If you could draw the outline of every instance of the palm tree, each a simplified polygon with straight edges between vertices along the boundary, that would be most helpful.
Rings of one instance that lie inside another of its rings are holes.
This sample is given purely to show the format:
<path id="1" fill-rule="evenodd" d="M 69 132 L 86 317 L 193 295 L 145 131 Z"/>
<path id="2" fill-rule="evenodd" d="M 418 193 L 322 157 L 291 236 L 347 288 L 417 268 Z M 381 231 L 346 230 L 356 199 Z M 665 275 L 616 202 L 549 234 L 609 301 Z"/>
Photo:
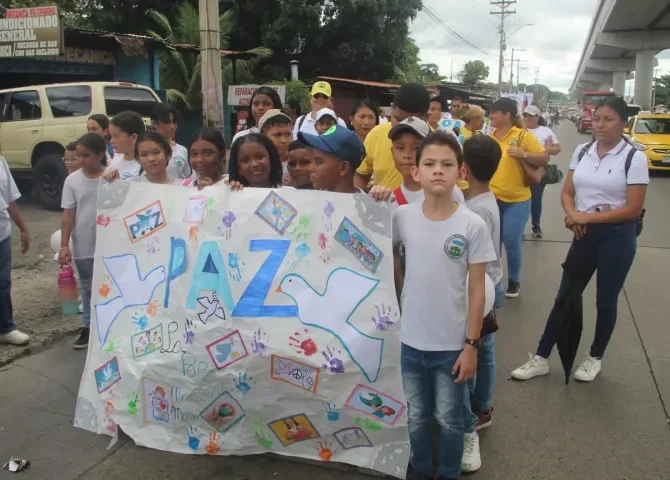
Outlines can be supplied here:
<path id="1" fill-rule="evenodd" d="M 159 52 L 161 80 L 167 94 L 167 98 L 170 103 L 183 103 L 188 108 L 194 110 L 199 108 L 201 97 L 201 60 L 200 55 L 193 53 L 184 53 L 173 50 L 168 50 Z M 161 39 L 171 44 L 191 45 L 200 46 L 199 17 L 197 9 L 190 4 L 185 2 L 178 8 L 174 29 L 166 16 L 155 10 L 150 10 L 149 15 L 159 28 L 162 34 L 152 30 L 147 31 L 149 35 L 155 38 Z M 248 61 L 237 60 L 236 67 L 236 81 L 252 81 L 254 70 L 262 59 L 269 58 L 273 54 L 270 49 L 263 47 L 257 47 L 248 51 L 257 57 Z M 220 48 L 224 50 L 229 49 L 230 41 L 230 34 L 233 27 L 233 12 L 229 10 L 220 15 Z M 233 83 L 232 72 L 232 60 L 222 57 L 222 81 L 225 86 Z"/>

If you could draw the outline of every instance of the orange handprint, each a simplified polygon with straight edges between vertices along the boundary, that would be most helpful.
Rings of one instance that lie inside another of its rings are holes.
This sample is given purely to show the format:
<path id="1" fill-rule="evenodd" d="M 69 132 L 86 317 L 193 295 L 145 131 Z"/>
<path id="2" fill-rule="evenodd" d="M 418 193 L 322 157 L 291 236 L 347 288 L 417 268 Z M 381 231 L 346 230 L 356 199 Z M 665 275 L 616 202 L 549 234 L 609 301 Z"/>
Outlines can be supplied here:
<path id="1" fill-rule="evenodd" d="M 319 441 L 318 444 L 317 450 L 320 458 L 325 461 L 330 461 L 332 457 L 337 451 L 337 449 L 333 450 L 332 442 L 327 441 L 323 442 Z"/>

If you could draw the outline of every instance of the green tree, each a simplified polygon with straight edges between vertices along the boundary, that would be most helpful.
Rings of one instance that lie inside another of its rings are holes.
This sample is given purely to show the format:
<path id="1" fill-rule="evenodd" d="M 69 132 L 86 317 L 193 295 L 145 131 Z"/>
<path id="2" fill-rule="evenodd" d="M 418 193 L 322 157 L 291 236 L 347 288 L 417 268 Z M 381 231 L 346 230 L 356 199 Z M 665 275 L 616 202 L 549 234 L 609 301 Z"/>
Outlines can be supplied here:
<path id="1" fill-rule="evenodd" d="M 465 64 L 462 71 L 458 73 L 458 77 L 461 82 L 466 85 L 477 85 L 488 78 L 489 74 L 489 68 L 482 60 L 476 60 L 474 61 L 470 61 Z"/>
<path id="2" fill-rule="evenodd" d="M 299 80 L 289 80 L 284 79 L 277 81 L 271 81 L 267 84 L 274 85 L 284 85 L 286 88 L 285 101 L 294 100 L 299 102 L 302 111 L 306 112 L 311 110 L 310 95 L 310 88 L 301 81 Z"/>
<path id="3" fill-rule="evenodd" d="M 397 63 L 394 67 L 393 77 L 390 77 L 391 81 L 399 83 L 416 82 L 421 75 L 419 63 L 419 48 L 415 43 L 414 39 L 408 36 L 405 40 L 401 49 L 398 53 Z"/>
<path id="4" fill-rule="evenodd" d="M 173 103 L 182 103 L 191 109 L 199 110 L 201 98 L 201 59 L 199 54 L 191 53 L 185 53 L 170 50 L 160 52 L 161 83 L 166 90 L 168 100 Z M 179 8 L 173 23 L 163 14 L 155 10 L 150 10 L 149 15 L 158 27 L 158 32 L 150 29 L 147 34 L 156 38 L 161 38 L 170 43 L 200 45 L 199 18 L 197 9 L 188 3 L 183 3 Z M 257 47 L 249 51 L 257 57 L 246 61 L 238 60 L 236 66 L 237 82 L 252 81 L 254 70 L 261 59 L 270 57 L 272 53 L 269 49 L 262 47 Z M 221 49 L 230 49 L 230 34 L 233 24 L 233 12 L 229 10 L 220 15 L 220 35 Z M 223 56 L 222 61 L 222 81 L 224 85 L 232 85 L 232 61 Z"/>
<path id="5" fill-rule="evenodd" d="M 655 80 L 655 105 L 666 105 L 670 104 L 670 75 L 664 75 Z"/>

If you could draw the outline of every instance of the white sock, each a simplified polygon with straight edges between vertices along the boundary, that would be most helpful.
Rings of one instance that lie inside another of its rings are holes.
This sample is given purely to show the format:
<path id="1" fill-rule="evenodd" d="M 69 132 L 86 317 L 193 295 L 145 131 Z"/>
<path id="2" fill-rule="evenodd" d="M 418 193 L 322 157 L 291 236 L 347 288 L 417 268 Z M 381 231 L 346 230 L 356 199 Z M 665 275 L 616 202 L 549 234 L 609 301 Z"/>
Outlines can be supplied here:
<path id="1" fill-rule="evenodd" d="M 538 355 L 536 355 L 535 358 L 535 360 L 539 362 L 544 364 L 548 363 L 548 359 L 546 359 Z"/>

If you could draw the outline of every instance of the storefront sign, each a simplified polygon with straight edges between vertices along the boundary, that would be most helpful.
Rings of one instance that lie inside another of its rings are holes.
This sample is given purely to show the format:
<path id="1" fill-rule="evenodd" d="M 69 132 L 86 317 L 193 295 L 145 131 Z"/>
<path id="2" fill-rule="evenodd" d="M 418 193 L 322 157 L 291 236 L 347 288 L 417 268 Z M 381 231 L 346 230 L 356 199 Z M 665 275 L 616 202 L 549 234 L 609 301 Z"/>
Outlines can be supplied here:
<path id="1" fill-rule="evenodd" d="M 262 85 L 233 85 L 228 87 L 228 105 L 235 106 L 248 106 L 250 103 L 252 95 Z M 277 85 L 269 85 L 269 87 L 275 90 L 279 95 L 283 104 L 285 101 L 285 95 L 286 87 Z"/>
<path id="2" fill-rule="evenodd" d="M 58 57 L 62 53 L 63 37 L 62 27 L 57 7 L 43 7 L 10 9 L 6 10 L 6 18 L 0 19 L 0 58 Z"/>

